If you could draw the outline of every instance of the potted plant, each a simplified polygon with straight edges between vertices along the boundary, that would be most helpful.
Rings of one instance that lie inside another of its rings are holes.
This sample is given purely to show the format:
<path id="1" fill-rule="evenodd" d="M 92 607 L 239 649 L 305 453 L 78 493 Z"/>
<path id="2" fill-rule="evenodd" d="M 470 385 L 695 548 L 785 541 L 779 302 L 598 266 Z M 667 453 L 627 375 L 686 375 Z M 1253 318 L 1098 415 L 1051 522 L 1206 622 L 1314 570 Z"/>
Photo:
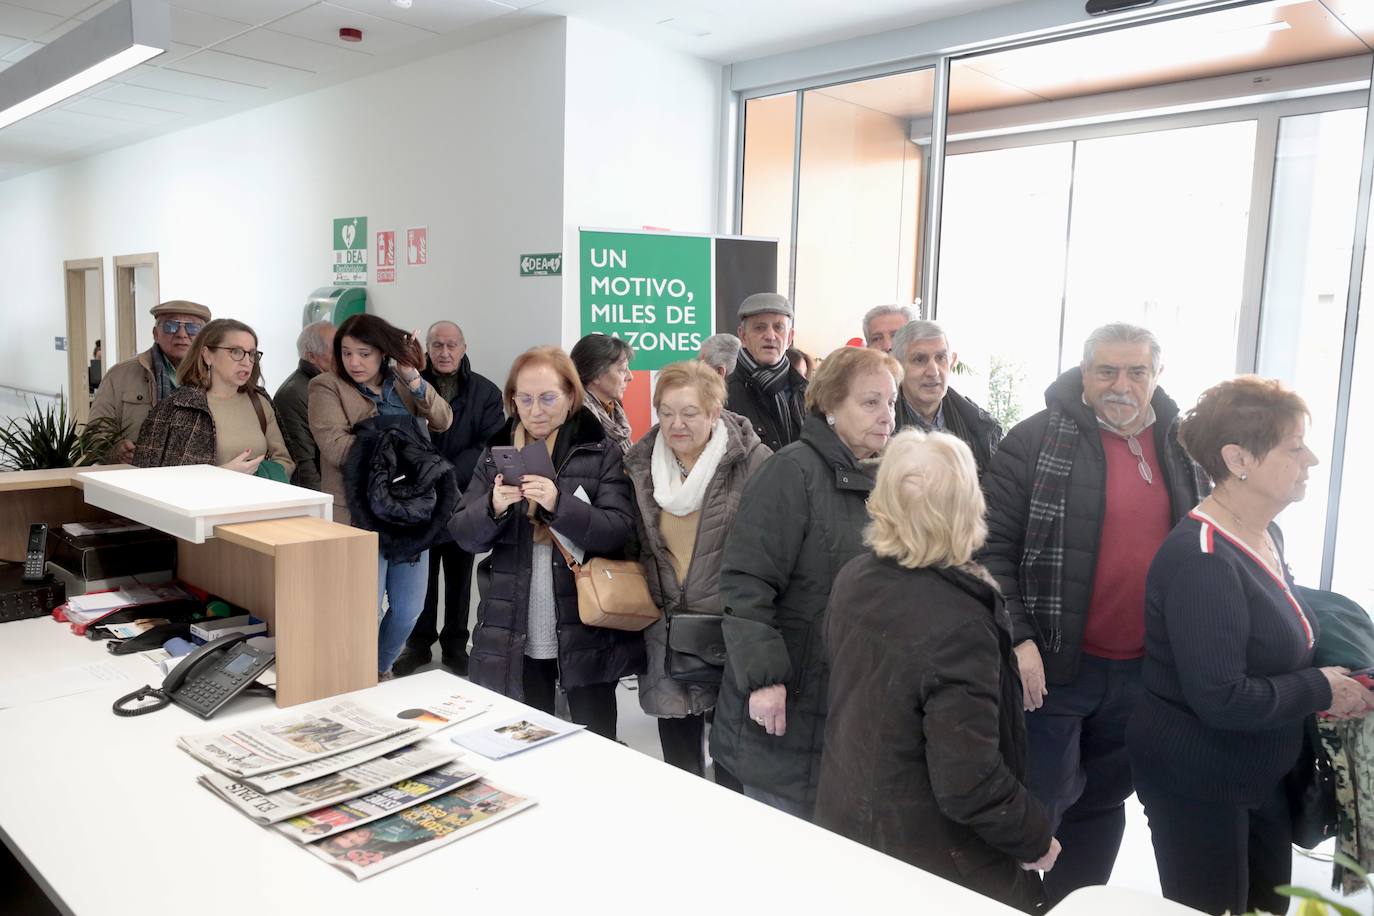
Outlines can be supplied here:
<path id="1" fill-rule="evenodd" d="M 110 418 L 100 418 L 85 424 L 78 424 L 75 418 L 68 415 L 65 397 L 59 397 L 56 406 L 42 407 L 35 398 L 32 412 L 22 417 L 12 418 L 0 431 L 0 467 L 11 470 L 33 470 L 88 466 L 103 459 L 119 439 L 121 432 Z"/>

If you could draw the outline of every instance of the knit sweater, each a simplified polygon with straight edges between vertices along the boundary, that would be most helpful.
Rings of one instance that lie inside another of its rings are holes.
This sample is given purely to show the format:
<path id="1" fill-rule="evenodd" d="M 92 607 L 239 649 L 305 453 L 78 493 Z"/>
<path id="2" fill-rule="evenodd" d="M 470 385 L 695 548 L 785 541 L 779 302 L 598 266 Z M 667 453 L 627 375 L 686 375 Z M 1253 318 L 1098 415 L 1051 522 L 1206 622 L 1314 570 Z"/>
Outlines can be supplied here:
<path id="1" fill-rule="evenodd" d="M 1331 690 L 1322 672 L 1311 665 L 1318 623 L 1296 594 L 1286 568 L 1283 579 L 1272 573 L 1246 545 L 1211 518 L 1195 509 L 1174 528 L 1153 560 L 1146 581 L 1144 695 L 1128 724 L 1128 749 L 1135 778 L 1196 799 L 1251 805 L 1260 803 L 1295 764 L 1300 751 L 1305 718 L 1332 705 Z"/>

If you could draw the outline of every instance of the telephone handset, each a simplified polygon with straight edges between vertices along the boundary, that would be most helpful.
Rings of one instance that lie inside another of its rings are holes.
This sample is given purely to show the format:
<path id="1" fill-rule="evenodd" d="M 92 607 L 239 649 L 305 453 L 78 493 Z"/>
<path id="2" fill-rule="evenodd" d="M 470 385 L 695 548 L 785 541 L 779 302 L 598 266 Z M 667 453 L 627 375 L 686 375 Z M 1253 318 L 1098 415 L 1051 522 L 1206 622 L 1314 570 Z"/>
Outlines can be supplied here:
<path id="1" fill-rule="evenodd" d="M 248 644 L 249 634 L 236 634 L 211 641 L 188 654 L 166 677 L 160 690 L 147 685 L 115 702 L 113 710 L 117 716 L 137 716 L 160 709 L 172 702 L 203 718 L 209 719 L 228 701 L 252 685 L 256 678 L 274 663 L 275 654 Z M 125 704 L 152 697 L 156 702 L 134 708 L 125 708 Z"/>

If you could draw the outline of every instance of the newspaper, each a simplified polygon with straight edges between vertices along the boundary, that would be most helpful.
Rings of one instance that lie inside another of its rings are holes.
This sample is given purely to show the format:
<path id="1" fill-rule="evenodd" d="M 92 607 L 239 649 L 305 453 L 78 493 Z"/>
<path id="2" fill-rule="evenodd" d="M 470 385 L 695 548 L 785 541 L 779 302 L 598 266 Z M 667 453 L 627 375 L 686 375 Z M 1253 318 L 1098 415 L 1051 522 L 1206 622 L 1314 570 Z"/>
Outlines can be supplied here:
<path id="1" fill-rule="evenodd" d="M 263 794 L 232 778 L 217 774 L 205 774 L 199 777 L 200 784 L 216 793 L 242 813 L 263 824 L 272 824 L 376 791 L 394 783 L 453 761 L 459 754 L 439 743 L 427 742 L 399 750 L 371 761 L 311 780 L 280 792 Z"/>
<path id="2" fill-rule="evenodd" d="M 583 726 L 570 723 L 532 710 L 524 714 L 502 721 L 487 727 L 463 733 L 452 738 L 454 743 L 492 759 L 500 759 L 552 741 L 583 729 Z"/>
<path id="3" fill-rule="evenodd" d="M 413 806 L 480 778 L 480 772 L 468 768 L 460 759 L 408 779 L 401 780 L 376 792 L 343 803 L 313 811 L 276 824 L 274 828 L 300 844 L 312 843 Z"/>
<path id="4" fill-rule="evenodd" d="M 263 773 L 337 754 L 404 733 L 415 731 L 414 723 L 381 714 L 354 701 L 333 701 L 275 718 L 261 724 L 226 732 L 179 737 L 176 744 L 195 758 L 227 775 L 242 777 Z"/>
<path id="5" fill-rule="evenodd" d="M 269 772 L 243 778 L 244 783 L 262 793 L 272 793 L 314 778 L 371 760 L 411 744 L 424 737 L 481 714 L 491 707 L 489 702 L 478 702 L 467 696 L 454 693 L 421 707 L 409 707 L 396 713 L 396 720 L 413 725 L 413 730 L 359 748 L 355 750 Z"/>
<path id="6" fill-rule="evenodd" d="M 363 826 L 357 827 L 307 847 L 312 854 L 362 880 L 469 835 L 535 804 L 534 800 L 505 791 L 483 779 Z"/>

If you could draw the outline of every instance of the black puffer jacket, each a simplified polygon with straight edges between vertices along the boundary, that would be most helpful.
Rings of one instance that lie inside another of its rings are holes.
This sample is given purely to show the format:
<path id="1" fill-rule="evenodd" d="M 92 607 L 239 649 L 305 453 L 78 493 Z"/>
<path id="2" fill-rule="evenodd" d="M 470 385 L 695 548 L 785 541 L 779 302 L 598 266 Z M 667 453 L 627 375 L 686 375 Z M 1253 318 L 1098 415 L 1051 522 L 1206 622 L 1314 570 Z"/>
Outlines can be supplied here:
<path id="1" fill-rule="evenodd" d="M 952 388 L 948 388 L 942 406 L 945 419 L 945 431 L 956 435 L 970 447 L 981 480 L 1003 437 L 1003 431 L 999 423 L 993 417 L 971 400 L 961 395 Z M 896 411 L 897 428 L 919 427 L 913 412 L 903 397 L 899 396 Z"/>
<path id="2" fill-rule="evenodd" d="M 1043 410 L 1015 426 L 1003 440 L 984 477 L 989 533 L 980 560 L 1001 587 L 1012 622 L 1014 643 L 1035 639 L 1042 655 L 1048 684 L 1070 684 L 1077 678 L 1084 628 L 1091 598 L 1106 497 L 1106 471 L 1100 429 L 1093 409 L 1084 403 L 1081 370 L 1075 367 L 1062 374 L 1045 392 L 1047 406 L 1057 407 L 1078 426 L 1077 445 L 1069 478 L 1064 529 L 1062 645 L 1058 651 L 1048 651 L 1021 599 L 1021 560 L 1036 464 L 1048 429 L 1050 410 Z M 1195 507 L 1202 496 L 1198 473 L 1178 441 L 1179 410 L 1175 402 L 1158 387 L 1151 402 L 1157 418 L 1151 430 L 1171 502 L 1171 526 Z"/>
<path id="3" fill-rule="evenodd" d="M 750 420 L 759 439 L 775 453 L 800 437 L 806 414 L 804 406 L 807 382 L 793 366 L 789 371 L 790 398 L 788 402 L 793 436 L 787 437 L 778 416 L 776 399 L 760 390 L 750 375 L 738 369 L 727 378 L 727 409 Z"/>
<path id="4" fill-rule="evenodd" d="M 814 801 L 819 772 L 826 706 L 827 671 L 822 632 L 832 584 L 843 565 L 863 550 L 862 531 L 867 521 L 866 501 L 873 485 L 874 466 L 858 462 L 820 415 L 807 415 L 800 440 L 776 454 L 747 482 L 724 550 L 720 581 L 727 659 L 711 740 L 711 754 L 746 784 L 805 804 Z M 783 737 L 770 736 L 748 717 L 748 698 L 755 689 L 776 684 L 786 685 L 786 728 Z"/>
<path id="5" fill-rule="evenodd" d="M 1019 868 L 1049 851 L 1052 831 L 1046 814 L 1025 785 L 1026 737 L 1017 664 L 1011 645 L 1010 624 L 996 588 L 973 571 L 957 568 L 907 568 L 869 551 L 849 562 L 836 580 L 826 627 L 830 671 L 829 710 L 815 818 L 818 825 L 1027 912 L 1044 910 L 1039 876 Z"/>
<path id="6" fill-rule="evenodd" d="M 489 448 L 482 453 L 459 508 L 448 526 L 459 547 L 473 553 L 492 552 L 479 566 L 480 599 L 469 670 L 473 682 L 516 699 L 524 699 L 523 658 L 526 641 L 533 533 L 524 501 L 512 505 L 499 519 L 492 516 L 491 495 L 497 468 Z M 623 470 L 620 449 L 607 439 L 598 420 L 583 407 L 561 426 L 551 458 L 557 471 L 558 500 L 554 514 L 538 509 L 540 520 L 586 550 L 588 556 L 623 557 L 635 525 L 630 483 Z M 574 576 L 556 549 L 552 553 L 557 622 L 559 677 L 564 689 L 611 682 L 646 669 L 642 634 L 584 626 L 580 621 Z M 512 444 L 515 420 L 511 420 L 490 442 L 489 446 Z M 585 490 L 589 503 L 574 496 L 579 487 Z"/>
<path id="7" fill-rule="evenodd" d="M 392 561 L 411 561 L 444 535 L 446 521 L 457 507 L 460 492 L 450 463 L 436 451 L 421 420 L 409 415 L 379 415 L 354 426 L 355 441 L 342 468 L 349 511 L 353 526 L 377 532 L 381 555 Z"/>

